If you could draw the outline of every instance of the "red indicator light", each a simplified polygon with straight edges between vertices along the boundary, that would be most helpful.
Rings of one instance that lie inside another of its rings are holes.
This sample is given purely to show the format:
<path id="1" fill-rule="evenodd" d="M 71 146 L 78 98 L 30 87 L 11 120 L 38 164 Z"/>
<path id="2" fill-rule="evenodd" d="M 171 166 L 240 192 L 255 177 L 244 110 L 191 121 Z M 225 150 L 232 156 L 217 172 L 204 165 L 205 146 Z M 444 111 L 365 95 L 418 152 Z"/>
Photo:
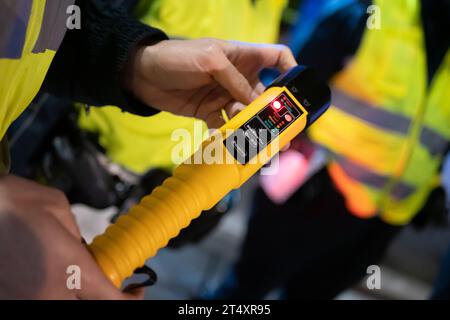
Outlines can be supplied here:
<path id="1" fill-rule="evenodd" d="M 276 101 L 273 102 L 272 105 L 275 109 L 279 110 L 281 108 L 281 104 L 280 102 L 276 100 Z"/>
<path id="2" fill-rule="evenodd" d="M 292 117 L 290 114 L 286 114 L 285 116 L 285 120 L 288 122 L 292 121 L 293 118 Z"/>

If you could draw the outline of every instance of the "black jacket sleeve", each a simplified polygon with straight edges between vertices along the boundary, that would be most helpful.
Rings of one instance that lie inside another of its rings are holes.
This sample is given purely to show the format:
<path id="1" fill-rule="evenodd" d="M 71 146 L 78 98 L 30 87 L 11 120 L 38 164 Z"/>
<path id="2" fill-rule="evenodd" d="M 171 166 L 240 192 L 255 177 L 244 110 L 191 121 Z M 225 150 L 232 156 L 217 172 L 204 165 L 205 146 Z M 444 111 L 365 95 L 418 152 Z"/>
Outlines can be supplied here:
<path id="1" fill-rule="evenodd" d="M 80 0 L 75 3 L 81 8 L 81 29 L 67 30 L 65 37 L 50 67 L 43 85 L 42 90 L 77 101 L 96 106 L 109 105 L 117 105 L 125 111 L 140 115 L 151 115 L 157 111 L 145 105 L 123 90 L 120 83 L 120 74 L 127 60 L 130 53 L 138 43 L 144 42 L 149 44 L 157 42 L 168 38 L 165 34 L 159 30 L 148 26 L 129 16 L 125 7 L 118 5 L 113 5 L 114 1 L 102 0 Z"/>

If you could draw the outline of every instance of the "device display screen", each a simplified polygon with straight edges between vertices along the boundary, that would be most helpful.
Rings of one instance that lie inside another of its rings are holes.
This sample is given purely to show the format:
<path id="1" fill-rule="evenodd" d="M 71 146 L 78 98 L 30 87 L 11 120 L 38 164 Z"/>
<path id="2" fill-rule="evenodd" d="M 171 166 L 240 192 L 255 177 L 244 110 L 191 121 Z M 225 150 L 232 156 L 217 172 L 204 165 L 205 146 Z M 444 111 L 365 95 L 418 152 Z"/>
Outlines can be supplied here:
<path id="1" fill-rule="evenodd" d="M 273 100 L 226 139 L 224 141 L 225 146 L 235 159 L 242 164 L 245 164 L 263 149 L 292 123 L 304 113 L 296 105 L 284 91 L 278 97 Z"/>

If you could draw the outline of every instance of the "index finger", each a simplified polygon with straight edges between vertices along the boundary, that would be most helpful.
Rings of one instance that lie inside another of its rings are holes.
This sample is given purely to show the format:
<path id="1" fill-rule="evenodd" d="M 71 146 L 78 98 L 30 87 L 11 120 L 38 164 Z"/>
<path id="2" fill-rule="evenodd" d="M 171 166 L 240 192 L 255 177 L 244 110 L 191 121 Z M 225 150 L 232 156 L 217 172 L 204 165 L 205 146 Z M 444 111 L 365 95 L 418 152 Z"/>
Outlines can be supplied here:
<path id="1" fill-rule="evenodd" d="M 251 44 L 234 41 L 231 42 L 239 46 L 246 46 L 250 49 L 257 51 L 257 54 L 260 58 L 261 63 L 261 67 L 266 68 L 276 68 L 283 73 L 287 71 L 291 68 L 297 66 L 298 64 L 290 48 L 284 45 L 278 44 Z"/>

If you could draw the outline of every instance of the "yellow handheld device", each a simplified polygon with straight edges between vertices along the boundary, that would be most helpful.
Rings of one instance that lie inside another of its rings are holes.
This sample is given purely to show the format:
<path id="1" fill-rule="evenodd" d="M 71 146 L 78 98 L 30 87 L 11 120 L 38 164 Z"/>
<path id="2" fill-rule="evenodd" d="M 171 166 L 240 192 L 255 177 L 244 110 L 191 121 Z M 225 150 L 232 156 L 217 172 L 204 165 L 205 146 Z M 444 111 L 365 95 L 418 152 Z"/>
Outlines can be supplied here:
<path id="1" fill-rule="evenodd" d="M 321 115 L 330 106 L 330 92 L 328 86 L 317 79 L 311 69 L 298 65 L 275 80 L 264 93 L 212 135 L 187 161 L 176 168 L 172 176 L 167 179 L 149 195 L 143 198 L 140 203 L 131 208 L 127 214 L 121 216 L 116 223 L 108 227 L 105 233 L 95 238 L 88 248 L 105 274 L 117 287 L 148 259 L 156 254 L 159 249 L 165 247 L 170 239 L 174 237 L 203 211 L 211 208 L 233 189 L 237 189 L 253 175 L 281 149 Z M 205 150 L 214 159 L 206 159 Z"/>

